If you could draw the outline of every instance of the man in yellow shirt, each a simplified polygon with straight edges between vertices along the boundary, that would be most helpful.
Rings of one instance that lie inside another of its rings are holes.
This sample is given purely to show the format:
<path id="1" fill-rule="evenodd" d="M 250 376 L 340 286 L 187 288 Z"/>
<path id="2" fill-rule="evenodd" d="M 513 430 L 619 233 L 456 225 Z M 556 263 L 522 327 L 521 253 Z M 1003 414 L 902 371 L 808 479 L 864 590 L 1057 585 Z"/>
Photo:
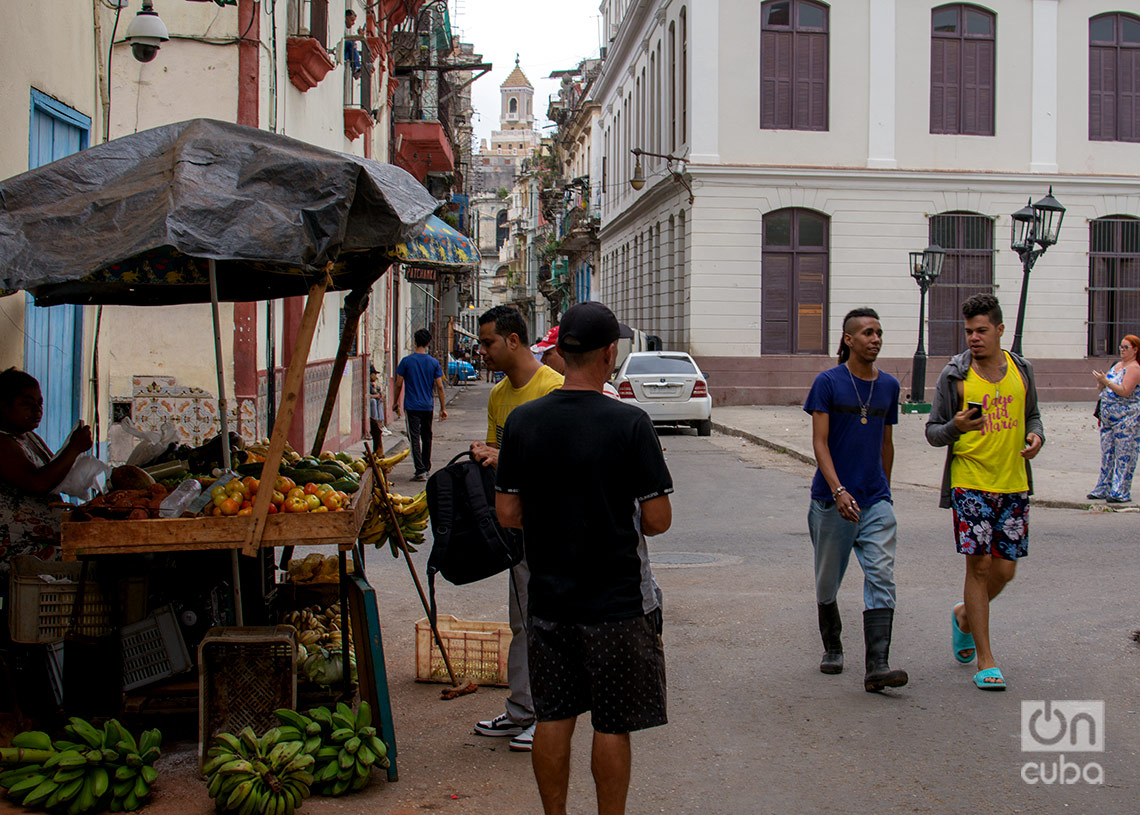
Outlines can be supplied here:
<path id="1" fill-rule="evenodd" d="M 485 441 L 475 441 L 470 447 L 472 455 L 485 466 L 497 466 L 504 425 L 514 407 L 539 398 L 562 387 L 564 379 L 561 374 L 539 362 L 531 352 L 526 323 L 518 310 L 507 306 L 497 306 L 484 313 L 479 320 L 479 351 L 488 370 L 504 372 L 505 376 L 491 391 L 487 408 L 488 424 Z M 508 654 L 508 682 L 510 690 L 503 713 L 495 718 L 478 722 L 474 732 L 486 736 L 511 737 L 510 748 L 516 751 L 532 750 L 535 721 L 527 663 L 526 630 L 528 567 L 525 559 L 511 570 L 508 607 L 512 639 Z"/>
<path id="2" fill-rule="evenodd" d="M 1028 512 L 1032 481 L 1028 461 L 1035 457 L 1045 440 L 1032 367 L 1026 359 L 1000 348 L 1004 328 L 1000 305 L 992 294 L 976 294 L 962 304 L 968 350 L 952 358 L 940 376 L 926 434 L 929 444 L 948 447 L 940 506 L 953 509 L 957 551 L 967 557 L 963 602 L 955 606 L 952 613 L 953 655 L 962 664 L 978 659 L 974 683 L 981 690 L 1005 690 L 1006 682 L 993 657 L 990 640 L 990 603 L 1014 576 L 1017 560 L 1028 555 Z"/>

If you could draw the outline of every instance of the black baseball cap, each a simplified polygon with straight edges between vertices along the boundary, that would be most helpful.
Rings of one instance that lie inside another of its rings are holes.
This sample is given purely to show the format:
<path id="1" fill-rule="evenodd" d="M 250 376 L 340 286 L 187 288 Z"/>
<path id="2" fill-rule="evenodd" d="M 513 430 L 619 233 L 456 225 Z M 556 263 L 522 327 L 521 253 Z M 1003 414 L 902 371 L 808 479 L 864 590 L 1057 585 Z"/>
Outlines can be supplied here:
<path id="1" fill-rule="evenodd" d="M 626 325 L 619 323 L 612 311 L 602 303 L 595 301 L 587 301 L 571 306 L 563 315 L 559 325 L 558 346 L 562 351 L 570 353 L 583 353 L 607 346 L 620 338 L 633 338 L 633 331 Z"/>

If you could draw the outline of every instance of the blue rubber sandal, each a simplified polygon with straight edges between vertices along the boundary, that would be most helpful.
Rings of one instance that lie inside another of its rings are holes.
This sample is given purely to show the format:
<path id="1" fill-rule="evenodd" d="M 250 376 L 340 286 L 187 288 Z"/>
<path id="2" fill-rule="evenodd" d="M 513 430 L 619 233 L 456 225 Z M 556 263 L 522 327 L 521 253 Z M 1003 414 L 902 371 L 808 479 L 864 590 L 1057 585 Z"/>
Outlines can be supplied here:
<path id="1" fill-rule="evenodd" d="M 977 672 L 974 677 L 974 682 L 977 688 L 989 691 L 1002 691 L 1006 690 L 1006 684 L 1000 669 L 995 667 Z"/>
<path id="2" fill-rule="evenodd" d="M 973 661 L 976 655 L 975 642 L 971 634 L 962 632 L 957 622 L 953 609 L 952 610 L 952 642 L 954 657 L 959 663 L 967 664 Z M 961 652 L 965 650 L 972 651 L 968 657 L 963 657 Z"/>

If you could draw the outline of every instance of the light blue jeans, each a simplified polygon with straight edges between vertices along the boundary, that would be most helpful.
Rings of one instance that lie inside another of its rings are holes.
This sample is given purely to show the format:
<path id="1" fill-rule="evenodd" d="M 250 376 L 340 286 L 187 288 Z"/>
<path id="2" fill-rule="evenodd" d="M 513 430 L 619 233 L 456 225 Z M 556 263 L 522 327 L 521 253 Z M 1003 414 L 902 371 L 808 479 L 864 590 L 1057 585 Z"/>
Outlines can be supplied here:
<path id="1" fill-rule="evenodd" d="M 894 564 L 897 538 L 897 523 L 890 500 L 882 500 L 869 507 L 862 508 L 860 520 L 856 523 L 845 520 L 839 515 L 836 504 L 812 500 L 808 516 L 809 529 L 813 545 L 817 604 L 834 603 L 853 549 L 864 573 L 864 600 L 866 609 L 895 608 Z"/>

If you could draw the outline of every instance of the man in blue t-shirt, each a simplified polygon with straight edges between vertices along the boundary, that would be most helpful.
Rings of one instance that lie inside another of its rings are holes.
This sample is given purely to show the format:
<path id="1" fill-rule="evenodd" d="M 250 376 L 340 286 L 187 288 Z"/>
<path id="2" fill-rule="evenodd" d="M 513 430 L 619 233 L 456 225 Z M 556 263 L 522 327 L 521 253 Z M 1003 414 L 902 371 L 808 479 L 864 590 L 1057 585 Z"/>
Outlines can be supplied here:
<path id="1" fill-rule="evenodd" d="M 432 426 L 434 403 L 433 391 L 438 394 L 440 405 L 440 421 L 447 420 L 441 365 L 427 352 L 432 339 L 430 332 L 425 329 L 419 329 L 414 333 L 415 352 L 404 357 L 398 364 L 393 399 L 393 411 L 400 416 L 402 394 L 409 445 L 411 449 L 414 465 L 413 481 L 426 481 L 431 468 Z"/>
<path id="2" fill-rule="evenodd" d="M 897 424 L 900 385 L 893 376 L 874 367 L 882 342 L 882 329 L 876 311 L 861 307 L 846 314 L 838 357 L 839 365 L 817 375 L 803 408 L 812 415 L 812 441 L 818 467 L 814 477 L 808 521 L 813 546 L 819 626 L 825 650 L 820 666 L 821 673 L 838 674 L 843 669 L 842 628 L 836 597 L 853 549 L 864 572 L 864 630 L 866 653 L 865 691 L 871 692 L 907 684 L 906 671 L 890 669 L 888 662 L 895 603 L 894 570 L 897 526 L 891 499 L 890 477 L 893 460 L 893 425 Z"/>

